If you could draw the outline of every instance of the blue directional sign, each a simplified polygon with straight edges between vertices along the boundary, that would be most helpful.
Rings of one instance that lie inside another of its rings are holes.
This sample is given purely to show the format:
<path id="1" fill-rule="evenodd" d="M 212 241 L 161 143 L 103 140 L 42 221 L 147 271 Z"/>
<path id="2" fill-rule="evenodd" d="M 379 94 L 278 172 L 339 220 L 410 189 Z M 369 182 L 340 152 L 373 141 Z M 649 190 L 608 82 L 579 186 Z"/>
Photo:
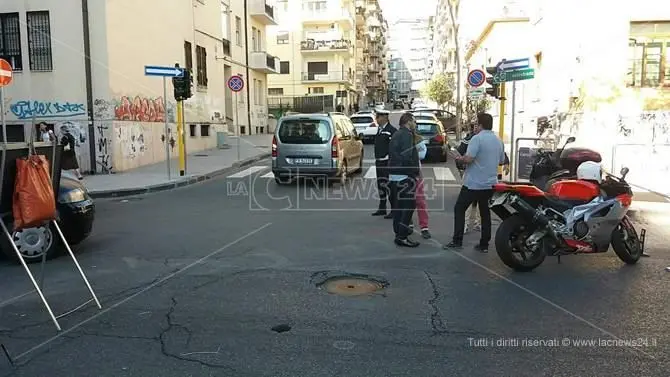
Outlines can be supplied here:
<path id="1" fill-rule="evenodd" d="M 235 92 L 240 92 L 244 87 L 244 81 L 242 77 L 238 75 L 233 75 L 228 79 L 227 84 L 228 88 Z"/>
<path id="2" fill-rule="evenodd" d="M 475 69 L 475 70 L 470 71 L 467 78 L 468 83 L 470 86 L 475 88 L 480 86 L 483 85 L 486 79 L 486 75 L 484 71 L 479 69 Z"/>
<path id="3" fill-rule="evenodd" d="M 523 58 L 521 59 L 507 60 L 505 59 L 501 60 L 496 66 L 498 72 L 511 70 L 515 70 L 529 68 L 530 64 L 530 58 Z"/>
<path id="4" fill-rule="evenodd" d="M 151 66 L 145 66 L 144 72 L 146 76 L 174 77 L 182 77 L 184 74 L 184 69 L 175 67 Z"/>

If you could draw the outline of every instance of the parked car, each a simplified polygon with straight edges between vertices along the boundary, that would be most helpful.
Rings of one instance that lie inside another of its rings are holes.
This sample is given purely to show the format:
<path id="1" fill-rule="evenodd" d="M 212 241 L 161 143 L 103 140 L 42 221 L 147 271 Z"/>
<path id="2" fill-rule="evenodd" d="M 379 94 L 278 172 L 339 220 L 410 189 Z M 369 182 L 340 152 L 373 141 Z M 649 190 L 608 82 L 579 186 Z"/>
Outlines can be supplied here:
<path id="1" fill-rule="evenodd" d="M 413 110 L 414 113 L 418 112 L 423 113 L 432 113 L 440 121 L 447 132 L 456 132 L 456 116 L 453 114 L 447 111 L 439 109 L 422 108 L 422 109 Z"/>
<path id="2" fill-rule="evenodd" d="M 357 134 L 363 143 L 373 141 L 378 131 L 378 126 L 375 120 L 371 114 L 356 114 L 349 117 L 354 126 L 356 130 Z"/>
<path id="3" fill-rule="evenodd" d="M 423 137 L 427 147 L 427 152 L 424 160 L 446 162 L 448 154 L 449 148 L 448 138 L 443 126 L 439 121 L 427 120 L 417 120 L 417 132 Z"/>
<path id="4" fill-rule="evenodd" d="M 439 122 L 439 120 L 433 113 L 429 112 L 425 112 L 413 111 L 414 116 L 417 122 L 422 121 L 430 121 Z"/>
<path id="5" fill-rule="evenodd" d="M 364 155 L 364 147 L 353 124 L 349 118 L 339 113 L 328 113 L 324 114 L 299 114 L 281 118 L 272 142 L 272 170 L 277 184 L 287 184 L 300 177 L 326 177 L 329 184 L 338 181 L 343 185 L 347 182 L 348 175 L 362 171 Z"/>
<path id="6" fill-rule="evenodd" d="M 64 173 L 61 177 L 57 201 L 57 209 L 59 217 L 58 224 L 70 246 L 79 244 L 89 236 L 92 231 L 96 206 L 82 182 L 75 177 Z M 27 263 L 40 262 L 45 253 L 48 260 L 64 252 L 64 246 L 53 224 L 40 227 L 28 228 L 12 233 L 12 237 L 19 251 Z M 16 259 L 16 253 L 5 236 L 1 236 L 0 247 L 5 254 L 11 258 Z M 13 219 L 10 212 L 4 220 L 10 230 L 13 228 Z"/>
<path id="7" fill-rule="evenodd" d="M 399 109 L 405 109 L 405 103 L 404 105 L 403 101 L 397 100 L 393 102 L 393 108 L 394 110 Z"/>

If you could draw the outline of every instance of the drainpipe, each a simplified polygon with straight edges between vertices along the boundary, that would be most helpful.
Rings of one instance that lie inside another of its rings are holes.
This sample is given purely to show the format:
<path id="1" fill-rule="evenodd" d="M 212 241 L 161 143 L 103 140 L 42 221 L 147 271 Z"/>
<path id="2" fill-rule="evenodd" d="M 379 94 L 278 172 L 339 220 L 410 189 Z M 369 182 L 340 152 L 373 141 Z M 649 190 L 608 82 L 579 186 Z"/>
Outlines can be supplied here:
<path id="1" fill-rule="evenodd" d="M 90 38 L 89 19 L 88 0 L 82 0 L 81 7 L 82 12 L 83 34 L 85 73 L 85 79 L 87 103 L 88 132 L 89 138 L 89 145 L 90 165 L 91 174 L 95 174 L 97 170 L 96 161 L 96 156 L 95 133 L 93 110 L 94 104 L 92 82 L 92 68 L 90 55 L 91 53 Z"/>
<path id="2" fill-rule="evenodd" d="M 247 110 L 248 130 L 248 134 L 251 135 L 252 134 L 251 115 L 251 111 L 250 86 L 252 80 L 250 76 L 249 59 L 248 31 L 248 1 L 244 0 L 244 21 L 245 53 L 246 78 L 247 96 Z"/>

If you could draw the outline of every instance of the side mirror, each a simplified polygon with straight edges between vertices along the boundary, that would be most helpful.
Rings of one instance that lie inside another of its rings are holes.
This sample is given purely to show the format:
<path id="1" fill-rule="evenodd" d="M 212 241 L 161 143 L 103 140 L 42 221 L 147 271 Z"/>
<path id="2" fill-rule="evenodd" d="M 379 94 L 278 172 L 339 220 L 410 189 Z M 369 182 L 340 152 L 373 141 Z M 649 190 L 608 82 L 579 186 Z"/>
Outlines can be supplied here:
<path id="1" fill-rule="evenodd" d="M 572 143 L 576 141 L 576 138 L 573 136 L 572 136 L 568 138 L 566 144 Z"/>
<path id="2" fill-rule="evenodd" d="M 629 172 L 629 168 L 625 167 L 623 167 L 620 172 L 622 178 L 625 178 L 626 176 Z"/>

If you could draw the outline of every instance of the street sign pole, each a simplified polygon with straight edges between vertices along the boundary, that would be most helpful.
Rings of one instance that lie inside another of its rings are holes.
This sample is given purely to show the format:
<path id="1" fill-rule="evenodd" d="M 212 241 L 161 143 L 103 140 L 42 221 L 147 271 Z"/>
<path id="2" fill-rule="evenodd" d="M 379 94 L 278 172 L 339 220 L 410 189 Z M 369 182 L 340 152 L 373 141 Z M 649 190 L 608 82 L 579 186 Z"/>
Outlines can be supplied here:
<path id="1" fill-rule="evenodd" d="M 515 171 L 514 169 L 515 165 L 514 161 L 515 155 L 514 145 L 515 129 L 515 124 L 516 102 L 516 81 L 512 81 L 512 101 L 511 108 L 512 112 L 511 123 L 511 145 L 509 157 L 510 180 L 513 182 L 515 181 Z"/>
<path id="2" fill-rule="evenodd" d="M 500 104 L 499 111 L 500 109 L 499 130 L 499 136 L 504 146 L 504 124 L 505 120 L 506 102 L 506 87 L 505 82 L 500 84 Z M 498 171 L 498 180 L 502 180 L 502 173 L 503 171 L 502 166 L 499 166 Z"/>
<path id="3" fill-rule="evenodd" d="M 167 100 L 167 79 L 164 75 L 163 80 L 163 101 L 164 99 L 163 107 L 165 110 L 165 121 L 164 125 L 165 145 L 166 156 L 167 174 L 168 180 L 171 180 L 171 168 L 170 153 L 170 149 L 169 140 L 170 140 L 168 119 L 167 112 L 168 107 Z"/>
<path id="4" fill-rule="evenodd" d="M 6 151 L 7 135 L 7 131 L 5 113 L 5 106 L 4 87 L 0 86 L 0 121 L 2 129 L 3 143 L 3 153 L 7 152 Z"/>
<path id="5" fill-rule="evenodd" d="M 240 159 L 240 140 L 241 136 L 239 118 L 239 92 L 235 92 L 235 118 L 236 124 L 237 142 L 236 140 L 237 146 L 237 160 L 239 163 Z"/>

